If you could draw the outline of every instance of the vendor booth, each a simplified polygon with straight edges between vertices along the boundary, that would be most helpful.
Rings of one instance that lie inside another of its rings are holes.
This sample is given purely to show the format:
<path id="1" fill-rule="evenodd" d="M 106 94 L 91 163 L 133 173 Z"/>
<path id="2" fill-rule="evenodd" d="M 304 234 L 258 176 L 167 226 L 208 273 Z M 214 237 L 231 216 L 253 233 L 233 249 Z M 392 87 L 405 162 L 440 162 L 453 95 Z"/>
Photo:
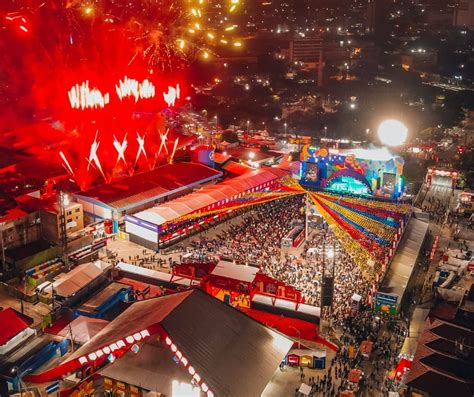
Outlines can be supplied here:
<path id="1" fill-rule="evenodd" d="M 285 363 L 290 366 L 295 366 L 306 367 L 316 369 L 324 369 L 326 365 L 326 350 L 296 349 L 291 349 L 286 358 Z"/>

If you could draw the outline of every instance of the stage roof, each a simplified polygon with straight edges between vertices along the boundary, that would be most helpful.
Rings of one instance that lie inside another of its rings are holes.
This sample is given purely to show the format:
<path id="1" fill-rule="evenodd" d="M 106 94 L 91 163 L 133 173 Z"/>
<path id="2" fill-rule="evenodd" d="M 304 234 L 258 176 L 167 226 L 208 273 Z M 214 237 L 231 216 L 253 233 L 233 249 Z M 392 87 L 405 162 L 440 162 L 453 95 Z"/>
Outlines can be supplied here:
<path id="1" fill-rule="evenodd" d="M 223 277 L 246 282 L 250 283 L 253 282 L 259 270 L 258 268 L 252 266 L 238 265 L 228 261 L 220 260 L 212 272 L 211 275 Z"/>
<path id="2" fill-rule="evenodd" d="M 218 178 L 222 176 L 222 172 L 218 171 L 199 163 L 182 162 L 161 166 L 151 171 L 141 173 L 103 185 L 94 187 L 84 192 L 79 192 L 74 195 L 85 200 L 92 200 L 104 203 L 109 207 L 124 210 L 164 197 L 185 189 L 205 183 Z"/>
<path id="3" fill-rule="evenodd" d="M 217 396 L 226 397 L 256 396 L 260 395 L 294 342 L 293 341 L 253 320 L 241 312 L 233 308 L 197 289 L 186 291 L 134 303 L 134 304 L 110 323 L 87 344 L 79 349 L 70 357 L 69 361 L 90 353 L 107 344 L 159 323 L 203 380 Z M 102 372 L 116 380 L 129 381 L 146 389 L 157 390 L 157 386 L 167 388 L 161 382 L 168 382 L 173 379 L 177 366 L 170 354 L 164 353 L 156 343 L 156 338 L 151 337 L 143 342 L 141 354 L 131 355 L 127 354 Z M 192 376 L 188 375 L 187 382 L 191 381 Z M 157 355 L 164 360 L 156 360 Z M 182 373 L 175 375 L 181 377 Z"/>
<path id="4" fill-rule="evenodd" d="M 138 213 L 133 216 L 156 225 L 160 225 L 191 213 L 225 199 L 230 198 L 266 183 L 287 175 L 287 171 L 278 168 L 268 167 L 247 173 L 241 176 L 227 180 L 219 184 L 207 187 L 195 192 Z"/>

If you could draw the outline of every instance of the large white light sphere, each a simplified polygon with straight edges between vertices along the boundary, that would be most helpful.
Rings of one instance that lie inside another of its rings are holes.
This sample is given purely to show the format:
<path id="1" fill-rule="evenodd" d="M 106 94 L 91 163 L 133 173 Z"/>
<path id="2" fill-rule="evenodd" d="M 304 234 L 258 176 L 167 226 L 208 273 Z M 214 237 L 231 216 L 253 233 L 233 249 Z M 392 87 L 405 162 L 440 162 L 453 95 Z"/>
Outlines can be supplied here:
<path id="1" fill-rule="evenodd" d="M 383 121 L 378 128 L 378 134 L 379 138 L 383 144 L 390 146 L 397 146 L 401 145 L 406 141 L 408 133 L 407 127 L 401 122 L 393 119 Z"/>

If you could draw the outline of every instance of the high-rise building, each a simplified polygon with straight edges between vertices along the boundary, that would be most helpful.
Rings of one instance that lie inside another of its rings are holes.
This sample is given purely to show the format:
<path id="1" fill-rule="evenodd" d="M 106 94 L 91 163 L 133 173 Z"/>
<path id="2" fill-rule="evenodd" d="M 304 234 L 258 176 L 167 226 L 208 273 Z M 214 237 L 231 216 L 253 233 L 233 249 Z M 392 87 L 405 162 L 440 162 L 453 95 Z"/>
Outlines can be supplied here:
<path id="1" fill-rule="evenodd" d="M 309 69 L 318 69 L 318 74 L 317 78 L 318 86 L 322 86 L 324 65 L 323 56 L 323 45 L 322 38 L 318 36 L 311 37 L 297 38 L 290 41 L 289 46 L 289 59 L 290 63 L 301 62 Z"/>
<path id="2" fill-rule="evenodd" d="M 455 27 L 469 29 L 474 31 L 474 0 L 459 0 L 456 5 L 454 12 L 453 20 L 453 24 Z"/>
<path id="3" fill-rule="evenodd" d="M 386 39 L 389 35 L 390 31 L 389 24 L 389 9 L 387 0 L 368 0 L 366 18 L 366 32 L 369 34 L 374 36 L 378 41 Z"/>

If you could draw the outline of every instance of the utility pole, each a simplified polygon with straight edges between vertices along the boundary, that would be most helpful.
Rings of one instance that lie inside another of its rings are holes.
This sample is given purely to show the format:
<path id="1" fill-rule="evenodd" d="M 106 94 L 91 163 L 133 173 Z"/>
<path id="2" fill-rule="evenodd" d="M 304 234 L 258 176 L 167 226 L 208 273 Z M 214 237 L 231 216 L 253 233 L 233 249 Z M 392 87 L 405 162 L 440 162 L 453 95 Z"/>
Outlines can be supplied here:
<path id="1" fill-rule="evenodd" d="M 327 320 L 329 327 L 331 324 L 331 314 L 333 302 L 334 286 L 334 280 L 336 257 L 336 252 L 335 241 L 332 248 L 332 252 L 326 250 L 326 245 L 327 244 L 323 243 L 323 251 L 322 256 L 323 262 L 321 290 L 321 328 L 323 328 L 323 321 Z M 326 263 L 326 258 L 332 259 L 332 264 Z M 329 252 L 332 254 L 328 256 Z"/>
<path id="2" fill-rule="evenodd" d="M 4 275 L 7 271 L 6 266 L 5 252 L 4 239 L 4 227 L 5 223 L 4 222 L 0 222 L 0 230 L 1 240 L 2 258 L 2 272 Z"/>
<path id="3" fill-rule="evenodd" d="M 68 195 L 61 191 L 59 194 L 60 224 L 61 237 L 62 249 L 62 255 L 64 264 L 67 270 L 69 269 L 68 246 L 67 230 L 66 217 L 66 207 L 69 203 Z"/>

